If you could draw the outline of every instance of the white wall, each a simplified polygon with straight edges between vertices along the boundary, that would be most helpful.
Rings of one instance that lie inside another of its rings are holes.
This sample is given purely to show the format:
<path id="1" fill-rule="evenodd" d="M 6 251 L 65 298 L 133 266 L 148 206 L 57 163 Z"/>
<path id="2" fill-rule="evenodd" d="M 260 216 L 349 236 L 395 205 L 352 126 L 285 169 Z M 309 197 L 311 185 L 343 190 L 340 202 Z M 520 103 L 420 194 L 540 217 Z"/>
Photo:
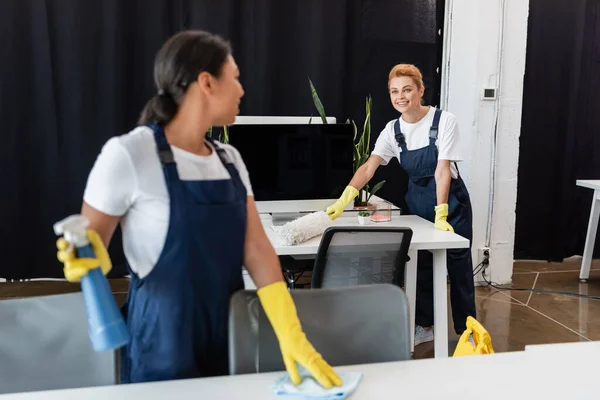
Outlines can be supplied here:
<path id="1" fill-rule="evenodd" d="M 490 246 L 490 266 L 485 274 L 496 283 L 509 283 L 512 277 L 519 138 L 520 130 L 529 0 L 447 0 L 445 44 L 444 87 L 442 93 L 442 106 L 457 116 L 462 140 L 461 144 L 465 160 L 459 166 L 471 196 L 474 215 L 474 230 L 473 249 L 474 263 L 478 263 L 478 249 Z M 483 87 L 499 87 L 497 100 L 481 100 Z"/>

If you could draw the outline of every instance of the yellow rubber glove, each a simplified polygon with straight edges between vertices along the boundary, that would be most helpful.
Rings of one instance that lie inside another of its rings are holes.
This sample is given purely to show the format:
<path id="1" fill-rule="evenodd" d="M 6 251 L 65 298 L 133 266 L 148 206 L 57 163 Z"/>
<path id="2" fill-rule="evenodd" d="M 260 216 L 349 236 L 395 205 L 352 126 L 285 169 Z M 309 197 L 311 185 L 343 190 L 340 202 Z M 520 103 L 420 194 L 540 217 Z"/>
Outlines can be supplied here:
<path id="1" fill-rule="evenodd" d="M 347 186 L 342 194 L 338 200 L 332 205 L 327 208 L 326 211 L 332 221 L 339 217 L 347 206 L 359 193 L 357 189 L 351 186 Z"/>
<path id="2" fill-rule="evenodd" d="M 292 298 L 284 282 L 277 282 L 257 290 L 262 306 L 275 332 L 278 339 L 284 363 L 292 381 L 297 385 L 301 383 L 301 380 L 296 363 L 302 365 L 316 380 L 319 384 L 328 389 L 334 386 L 341 386 L 342 381 L 332 368 L 313 347 L 302 330 Z"/>
<path id="3" fill-rule="evenodd" d="M 435 213 L 436 211 L 434 227 L 438 229 L 443 231 L 447 231 L 454 232 L 453 227 L 447 222 L 448 212 L 448 204 L 442 204 L 435 207 Z"/>
<path id="4" fill-rule="evenodd" d="M 108 253 L 100 236 L 94 230 L 86 230 L 87 237 L 95 253 L 96 258 L 77 258 L 74 247 L 62 237 L 58 239 L 56 244 L 58 249 L 57 256 L 58 260 L 64 263 L 63 271 L 66 279 L 70 282 L 79 282 L 83 276 L 87 274 L 89 270 L 96 268 L 100 266 L 104 275 L 108 274 L 112 268 L 112 264 Z"/>

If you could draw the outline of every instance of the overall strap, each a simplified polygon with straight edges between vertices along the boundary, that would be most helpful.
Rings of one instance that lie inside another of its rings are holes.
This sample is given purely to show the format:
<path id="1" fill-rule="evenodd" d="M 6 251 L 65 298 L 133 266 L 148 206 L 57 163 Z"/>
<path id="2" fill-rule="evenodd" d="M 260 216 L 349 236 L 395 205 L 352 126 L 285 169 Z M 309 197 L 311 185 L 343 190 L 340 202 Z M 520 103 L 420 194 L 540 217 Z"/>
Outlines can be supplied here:
<path id="1" fill-rule="evenodd" d="M 170 146 L 167 140 L 162 127 L 159 124 L 153 123 L 148 125 L 153 131 L 155 140 L 157 147 L 157 151 L 160 162 L 164 166 L 175 164 L 174 157 Z"/>
<path id="2" fill-rule="evenodd" d="M 212 138 L 207 136 L 206 139 L 215 149 L 219 158 L 226 168 L 229 164 L 234 164 L 233 160 L 231 158 L 227 152 L 219 145 L 217 141 L 216 141 Z"/>
<path id="3" fill-rule="evenodd" d="M 207 136 L 206 139 L 215 149 L 220 160 L 229 173 L 234 185 L 243 193 L 245 198 L 246 192 L 246 188 L 243 183 L 239 174 L 238 170 L 229 154 L 221 147 L 219 142 L 218 142 L 212 138 Z"/>
<path id="4" fill-rule="evenodd" d="M 430 140 L 436 141 L 438 137 L 440 119 L 442 112 L 439 108 L 435 110 L 434 118 L 432 124 L 430 128 L 430 136 L 429 134 Z"/>
<path id="5" fill-rule="evenodd" d="M 435 110 L 434 118 L 432 124 L 430 128 L 430 144 L 435 145 L 435 141 L 437 140 L 439 131 L 439 124 L 442 112 L 441 108 Z M 460 176 L 460 174 L 458 170 L 458 166 L 456 162 L 454 162 L 454 164 L 457 170 L 458 175 Z"/>
<path id="6" fill-rule="evenodd" d="M 396 141 L 398 144 L 398 146 L 402 148 L 402 151 L 407 151 L 406 144 L 406 140 L 404 135 L 401 131 L 400 124 L 400 119 L 397 119 L 394 124 L 394 132 Z"/>

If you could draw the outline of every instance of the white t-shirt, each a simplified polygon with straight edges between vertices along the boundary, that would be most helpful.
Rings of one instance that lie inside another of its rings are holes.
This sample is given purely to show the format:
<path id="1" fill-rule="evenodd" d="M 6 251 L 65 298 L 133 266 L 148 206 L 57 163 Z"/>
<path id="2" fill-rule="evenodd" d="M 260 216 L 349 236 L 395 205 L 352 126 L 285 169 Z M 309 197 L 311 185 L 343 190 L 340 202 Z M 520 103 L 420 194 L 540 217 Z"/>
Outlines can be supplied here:
<path id="1" fill-rule="evenodd" d="M 143 278 L 151 271 L 160 256 L 166 237 L 169 224 L 170 208 L 170 201 L 161 164 L 158 157 L 153 131 L 149 127 L 141 126 L 124 135 L 115 137 L 107 141 L 96 160 L 88 179 L 84 195 L 84 201 L 94 208 L 106 214 L 114 216 L 122 216 L 121 223 L 124 253 L 132 270 Z M 216 152 L 210 144 L 212 151 L 210 156 L 199 156 L 171 145 L 180 180 L 218 180 L 231 178 Z M 248 196 L 254 196 L 246 167 L 238 151 L 233 146 L 221 144 L 233 161 L 247 190 Z"/>
<path id="2" fill-rule="evenodd" d="M 443 111 L 440 118 L 436 143 L 438 150 L 438 160 L 449 160 L 453 162 L 450 165 L 452 177 L 456 179 L 458 176 L 458 171 L 455 163 L 463 160 L 460 153 L 459 133 L 455 116 L 449 112 Z M 436 110 L 433 106 L 426 115 L 426 116 L 416 123 L 407 123 L 400 117 L 400 128 L 405 137 L 407 149 L 410 151 L 422 148 L 429 145 L 429 138 L 430 130 Z M 395 138 L 394 125 L 396 120 L 392 120 L 386 124 L 385 128 L 381 132 L 376 142 L 373 154 L 380 156 L 383 160 L 382 165 L 387 165 L 393 157 L 397 157 L 401 164 L 401 153 L 402 151 Z"/>

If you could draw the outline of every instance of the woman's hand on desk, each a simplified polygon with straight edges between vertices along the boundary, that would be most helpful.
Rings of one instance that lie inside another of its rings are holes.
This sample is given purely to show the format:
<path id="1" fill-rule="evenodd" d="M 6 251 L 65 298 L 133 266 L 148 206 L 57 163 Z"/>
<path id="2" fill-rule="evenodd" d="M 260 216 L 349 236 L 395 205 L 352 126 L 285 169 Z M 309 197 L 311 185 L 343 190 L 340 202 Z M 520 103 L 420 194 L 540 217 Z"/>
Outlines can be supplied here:
<path id="1" fill-rule="evenodd" d="M 453 227 L 447 222 L 448 210 L 448 204 L 442 204 L 435 207 L 435 221 L 434 226 L 438 229 L 443 231 L 447 231 L 454 232 Z"/>
<path id="2" fill-rule="evenodd" d="M 302 329 L 292 298 L 284 282 L 277 282 L 257 290 L 257 292 L 265 313 L 270 321 L 278 339 L 284 363 L 292 381 L 297 385 L 301 383 L 301 380 L 296 363 L 302 365 L 323 387 L 328 389 L 334 386 L 341 386 L 341 379 L 310 343 Z"/>

